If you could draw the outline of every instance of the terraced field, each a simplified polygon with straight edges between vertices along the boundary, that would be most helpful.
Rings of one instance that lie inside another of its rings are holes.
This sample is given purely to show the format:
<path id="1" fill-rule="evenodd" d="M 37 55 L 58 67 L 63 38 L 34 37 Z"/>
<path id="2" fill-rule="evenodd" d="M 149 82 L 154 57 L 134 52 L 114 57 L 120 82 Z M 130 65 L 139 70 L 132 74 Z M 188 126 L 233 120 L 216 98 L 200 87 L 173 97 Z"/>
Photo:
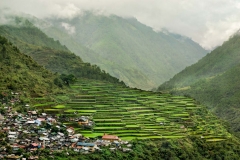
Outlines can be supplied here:
<path id="1" fill-rule="evenodd" d="M 122 139 L 129 140 L 136 138 L 140 139 L 155 138 L 178 138 L 185 137 L 189 135 L 195 135 L 199 137 L 204 138 L 208 141 L 219 141 L 224 140 L 230 136 L 217 118 L 209 113 L 203 106 L 197 105 L 194 100 L 186 97 L 178 96 L 173 96 L 169 94 L 164 94 L 124 87 L 119 85 L 98 81 L 94 81 L 81 79 L 78 82 L 71 86 L 72 90 L 69 94 L 63 96 L 68 96 L 69 102 L 65 104 L 60 104 L 56 106 L 46 107 L 50 103 L 45 103 L 44 111 L 50 113 L 64 114 L 71 117 L 90 116 L 95 123 L 95 126 L 90 130 L 83 130 L 79 128 L 80 133 L 88 137 L 92 137 L 101 136 L 105 133 L 117 135 Z M 41 105 L 36 107 L 42 108 Z"/>

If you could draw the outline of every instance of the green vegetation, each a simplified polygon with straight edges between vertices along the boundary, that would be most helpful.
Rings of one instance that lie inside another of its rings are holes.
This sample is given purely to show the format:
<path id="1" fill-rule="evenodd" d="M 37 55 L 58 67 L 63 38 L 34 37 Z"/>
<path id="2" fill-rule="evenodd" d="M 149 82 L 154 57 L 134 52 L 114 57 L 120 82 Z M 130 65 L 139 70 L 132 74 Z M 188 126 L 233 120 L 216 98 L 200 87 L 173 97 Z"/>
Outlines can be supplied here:
<path id="1" fill-rule="evenodd" d="M 130 86 L 149 90 L 158 85 L 158 84 L 167 80 L 187 66 L 194 63 L 206 54 L 206 51 L 190 39 L 183 36 L 171 33 L 167 31 L 156 32 L 151 28 L 142 24 L 135 19 L 131 18 L 128 19 L 119 17 L 112 15 L 108 17 L 94 14 L 86 11 L 84 14 L 70 20 L 68 19 L 46 19 L 51 25 L 45 22 L 41 25 L 35 19 L 34 21 L 46 34 L 58 40 L 72 51 L 81 57 L 84 61 L 96 64 L 109 73 L 123 81 Z M 66 23 L 75 28 L 75 32 L 71 33 L 63 27 L 63 23 Z"/>
<path id="2" fill-rule="evenodd" d="M 70 152 L 70 156 L 67 156 L 65 152 L 56 153 L 54 159 L 63 160 L 76 160 L 74 159 L 83 160 L 90 160 L 94 159 L 99 160 L 107 160 L 111 159 L 124 160 L 136 160 L 143 159 L 156 160 L 154 159 L 163 160 L 169 159 L 180 160 L 193 160 L 191 159 L 197 160 L 210 159 L 219 160 L 223 159 L 230 160 L 238 160 L 240 155 L 239 153 L 240 149 L 240 146 L 236 139 L 232 139 L 228 141 L 214 142 L 208 142 L 207 144 L 205 140 L 189 136 L 191 137 L 179 139 L 165 140 L 166 139 L 161 140 L 153 140 L 155 141 L 147 140 L 134 140 L 133 142 L 132 151 L 128 152 L 124 152 L 117 150 L 113 152 L 109 151 L 108 147 L 104 148 L 101 152 L 97 152 L 90 154 L 81 154 L 79 157 L 79 153 L 75 152 Z M 45 159 L 43 155 L 42 157 L 43 160 Z M 49 156 L 47 159 L 51 159 Z"/>
<path id="3" fill-rule="evenodd" d="M 51 113 L 56 113 L 62 116 L 71 118 L 83 116 L 89 116 L 94 121 L 95 125 L 87 132 L 83 129 L 78 131 L 83 135 L 91 137 L 102 135 L 105 133 L 118 135 L 122 140 L 131 140 L 136 138 L 141 139 L 164 139 L 181 138 L 193 135 L 200 138 L 201 137 L 207 141 L 217 141 L 226 140 L 231 137 L 219 120 L 211 114 L 202 106 L 196 104 L 195 101 L 189 98 L 180 96 L 174 96 L 167 94 L 163 94 L 129 88 L 122 85 L 100 81 L 85 79 L 78 79 L 75 83 L 70 85 L 71 89 L 68 93 L 69 101 L 63 105 L 44 107 L 39 106 L 38 109 L 43 109 L 44 112 Z"/>
<path id="4" fill-rule="evenodd" d="M 103 147 L 101 152 L 96 152 L 85 156 L 71 150 L 67 152 L 51 152 L 52 157 L 50 156 L 50 151 L 46 149 L 39 149 L 36 154 L 40 156 L 40 159 L 134 159 L 239 159 L 240 155 L 240 146 L 239 141 L 227 131 L 225 124 L 192 99 L 182 96 L 173 96 L 169 94 L 156 93 L 127 87 L 116 79 L 110 76 L 98 67 L 87 63 L 83 63 L 81 59 L 68 51 L 66 47 L 60 45 L 60 43 L 49 38 L 27 21 L 17 18 L 14 25 L 10 25 L 0 26 L 0 34 L 6 36 L 10 41 L 0 36 L 0 86 L 1 96 L 6 97 L 6 93 L 15 92 L 20 93 L 20 100 L 34 103 L 35 108 L 64 119 L 64 124 L 74 126 L 77 131 L 88 137 L 94 138 L 101 136 L 105 133 L 118 135 L 122 140 L 132 140 L 132 151 L 124 153 L 119 150 L 111 152 L 108 147 Z M 191 88 L 197 87 L 202 85 L 204 90 L 212 89 L 210 98 L 216 103 L 215 97 L 221 97 L 221 103 L 235 105 L 231 108 L 236 114 L 233 120 L 237 120 L 239 99 L 235 95 L 238 91 L 238 78 L 234 74 L 239 73 L 240 67 L 236 65 L 225 72 L 202 81 L 197 85 L 193 84 Z M 75 122 L 68 120 L 82 115 L 89 116 L 95 123 L 92 128 L 84 129 Z M 231 98 L 224 99 L 220 96 L 229 86 L 235 92 L 226 92 Z M 31 56 L 46 68 L 48 68 L 53 72 L 58 72 L 62 75 L 54 74 L 38 65 L 30 56 Z M 212 87 L 219 86 L 224 83 L 229 84 L 228 86 L 216 91 Z M 19 49 L 11 44 L 11 42 L 17 45 L 26 55 L 20 53 Z M 205 96 L 200 92 L 194 91 L 200 96 Z M 65 89 L 66 84 L 69 88 Z M 100 44 L 100 47 L 105 46 Z M 84 77 L 89 79 L 79 78 Z"/>
<path id="5" fill-rule="evenodd" d="M 70 52 L 66 47 L 61 45 L 58 41 L 55 41 L 51 38 L 50 38 L 33 25 L 26 19 L 17 17 L 14 24 L 10 25 L 0 25 L 0 35 L 2 35 L 9 39 L 12 43 L 18 47 L 21 52 L 26 54 L 32 57 L 39 64 L 43 66 L 54 73 L 57 72 L 64 75 L 59 78 L 55 79 L 55 84 L 61 87 L 63 84 L 61 83 L 62 79 L 65 83 L 73 82 L 71 78 L 78 77 L 76 78 L 83 77 L 93 79 L 109 81 L 115 83 L 119 83 L 118 79 L 109 75 L 109 74 L 101 70 L 98 66 L 88 63 L 84 63 L 81 58 Z"/>
<path id="6" fill-rule="evenodd" d="M 240 110 L 239 106 L 240 102 L 239 95 L 240 97 L 240 88 L 239 90 L 240 82 L 240 61 L 239 50 L 240 36 L 237 34 L 233 36 L 221 46 L 217 48 L 197 63 L 187 68 L 175 76 L 169 81 L 161 85 L 158 90 L 163 92 L 168 91 L 174 94 L 179 95 L 186 95 L 194 98 L 202 104 L 208 106 L 209 109 L 220 117 L 228 121 L 232 129 L 236 134 L 240 135 L 240 117 L 239 119 Z"/>
<path id="7" fill-rule="evenodd" d="M 117 146 L 102 147 L 102 151 L 80 156 L 78 152 L 68 151 L 69 155 L 55 153 L 55 159 L 146 159 L 224 159 L 237 159 L 240 155 L 239 140 L 227 132 L 224 123 L 210 113 L 202 106 L 197 104 L 193 99 L 181 96 L 173 96 L 169 94 L 163 94 L 151 92 L 130 88 L 120 85 L 105 82 L 86 79 L 78 79 L 75 83 L 70 85 L 71 91 L 66 94 L 69 98 L 69 102 L 62 105 L 54 106 L 42 109 L 48 113 L 58 113 L 60 117 L 70 118 L 79 117 L 83 115 L 88 116 L 95 122 L 95 126 L 91 129 L 84 129 L 73 122 L 66 122 L 63 124 L 75 126 L 76 130 L 87 137 L 93 138 L 100 137 L 105 133 L 118 135 L 123 140 L 132 140 L 133 145 L 130 152 L 124 152 L 117 150 L 113 152 L 109 151 L 109 148 Z"/>
<path id="8" fill-rule="evenodd" d="M 0 36 L 0 88 L 1 94 L 9 94 L 10 91 L 19 92 L 20 96 L 21 96 L 22 100 L 26 98 L 42 96 L 47 96 L 45 95 L 61 92 L 63 92 L 62 88 L 61 88 L 54 84 L 54 79 L 59 77 L 53 74 L 47 70 L 37 64 L 33 59 L 28 56 L 21 53 L 20 52 L 17 47 L 13 46 L 5 37 Z"/>
<path id="9" fill-rule="evenodd" d="M 56 105 L 58 106 L 54 106 L 53 108 L 60 109 L 62 109 L 66 107 L 63 105 Z"/>

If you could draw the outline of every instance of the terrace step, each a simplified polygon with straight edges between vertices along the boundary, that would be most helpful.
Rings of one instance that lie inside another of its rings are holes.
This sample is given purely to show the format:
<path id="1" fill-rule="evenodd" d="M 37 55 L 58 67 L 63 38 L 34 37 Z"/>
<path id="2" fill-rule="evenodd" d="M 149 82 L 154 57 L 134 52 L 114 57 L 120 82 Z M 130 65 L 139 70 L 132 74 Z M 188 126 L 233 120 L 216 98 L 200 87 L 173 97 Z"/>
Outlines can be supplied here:
<path id="1" fill-rule="evenodd" d="M 73 89 L 73 93 L 70 93 L 72 101 L 66 105 L 65 109 L 60 109 L 57 111 L 68 116 L 79 116 L 87 114 L 92 116 L 96 126 L 95 126 L 93 131 L 82 132 L 92 137 L 100 136 L 104 133 L 115 134 L 127 139 L 139 138 L 142 139 L 150 138 L 154 139 L 169 138 L 176 138 L 183 137 L 189 134 L 201 135 L 205 133 L 207 128 L 209 130 L 209 136 L 220 135 L 219 140 L 224 136 L 223 132 L 219 129 L 219 133 L 213 132 L 210 128 L 216 127 L 215 124 L 203 121 L 201 116 L 195 116 L 197 112 L 201 109 L 201 106 L 196 105 L 195 101 L 190 98 L 188 98 L 181 96 L 173 96 L 169 94 L 163 94 L 150 92 L 137 89 L 127 88 L 119 85 L 98 81 L 86 79 L 82 79 L 72 86 L 70 86 L 76 89 Z M 198 121 L 198 128 L 194 132 L 192 128 L 195 121 Z M 181 129 L 180 126 L 184 124 L 184 125 L 188 126 L 187 130 Z M 209 115 L 208 119 L 212 119 L 212 115 Z M 62 112 L 67 110 L 71 112 Z M 76 113 L 70 111 L 78 111 Z M 213 139 L 209 138 L 209 142 Z M 192 116 L 190 118 L 190 112 Z"/>

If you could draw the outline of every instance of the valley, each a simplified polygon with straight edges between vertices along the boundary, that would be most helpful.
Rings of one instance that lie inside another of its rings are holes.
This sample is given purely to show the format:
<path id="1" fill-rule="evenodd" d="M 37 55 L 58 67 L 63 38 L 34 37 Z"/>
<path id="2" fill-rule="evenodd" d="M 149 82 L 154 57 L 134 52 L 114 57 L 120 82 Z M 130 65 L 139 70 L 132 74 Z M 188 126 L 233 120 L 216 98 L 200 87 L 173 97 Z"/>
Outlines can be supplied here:
<path id="1" fill-rule="evenodd" d="M 126 18 L 114 15 L 105 16 L 83 11 L 83 14 L 70 19 L 55 17 L 40 19 L 27 14 L 4 16 L 9 23 L 0 25 L 0 152 L 0 159 L 17 158 L 30 158 L 43 160 L 54 159 L 67 160 L 84 159 L 137 159 L 175 159 L 179 160 L 192 159 L 239 159 L 240 155 L 239 132 L 239 76 L 240 72 L 239 57 L 239 49 L 240 37 L 237 32 L 227 41 L 206 55 L 207 51 L 188 37 L 173 33 L 165 29 L 158 31 L 141 23 L 135 18 Z M 156 89 L 152 88 L 162 84 Z"/>
<path id="2" fill-rule="evenodd" d="M 196 62 L 206 55 L 207 51 L 189 38 L 166 30 L 156 32 L 152 28 L 141 23 L 136 18 L 123 18 L 115 15 L 105 16 L 99 15 L 89 12 L 86 12 L 72 19 L 50 18 L 46 19 L 40 24 L 38 19 L 32 20 L 32 23 L 37 25 L 44 33 L 65 45 L 70 50 L 83 59 L 83 61 L 98 65 L 102 69 L 122 81 L 127 85 L 134 88 L 138 88 L 146 90 L 150 90 L 153 88 L 166 81 L 174 75 L 186 67 Z M 67 25 L 76 31 L 73 33 L 69 33 L 68 29 L 63 26 Z"/>

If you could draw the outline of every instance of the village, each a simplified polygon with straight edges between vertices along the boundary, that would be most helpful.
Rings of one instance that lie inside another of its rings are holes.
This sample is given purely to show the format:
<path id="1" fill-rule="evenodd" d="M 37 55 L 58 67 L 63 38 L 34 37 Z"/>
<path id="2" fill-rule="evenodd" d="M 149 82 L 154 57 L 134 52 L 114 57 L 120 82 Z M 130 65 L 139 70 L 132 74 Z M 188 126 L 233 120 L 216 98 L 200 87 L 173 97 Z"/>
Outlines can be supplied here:
<path id="1" fill-rule="evenodd" d="M 12 106 L 20 101 L 16 98 L 12 98 L 9 102 L 2 100 L 1 107 L 2 105 L 0 116 L 0 159 L 39 159 L 39 150 L 50 150 L 49 154 L 53 156 L 57 152 L 65 152 L 68 156 L 70 151 L 76 152 L 80 154 L 89 154 L 95 152 L 101 152 L 101 147 L 106 147 L 111 151 L 117 150 L 121 150 L 125 152 L 131 151 L 132 144 L 127 141 L 122 141 L 118 136 L 105 134 L 100 138 L 91 139 L 87 137 L 85 137 L 80 133 L 75 132 L 75 128 L 71 126 L 67 126 L 60 122 L 57 116 L 53 115 L 49 115 L 46 113 L 41 113 L 36 110 L 28 110 L 25 114 L 16 112 Z M 74 121 L 78 121 L 79 125 L 91 125 L 94 123 L 87 118 L 89 117 L 81 116 L 79 118 L 75 118 Z M 27 158 L 23 156 L 23 153 L 29 153 Z M 25 104 L 26 109 L 31 107 L 27 104 Z"/>

